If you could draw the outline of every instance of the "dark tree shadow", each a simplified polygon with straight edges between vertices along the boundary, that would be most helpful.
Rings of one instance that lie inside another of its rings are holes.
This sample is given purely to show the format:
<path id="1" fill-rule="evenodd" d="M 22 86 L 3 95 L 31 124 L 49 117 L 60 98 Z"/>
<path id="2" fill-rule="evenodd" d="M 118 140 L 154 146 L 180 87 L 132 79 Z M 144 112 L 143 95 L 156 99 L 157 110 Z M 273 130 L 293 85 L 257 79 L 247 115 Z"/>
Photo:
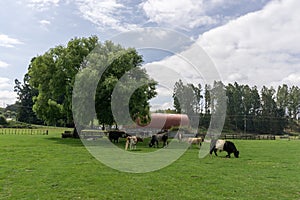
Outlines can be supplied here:
<path id="1" fill-rule="evenodd" d="M 50 138 L 45 138 L 45 139 L 53 142 L 58 144 L 65 145 L 69 145 L 75 147 L 77 146 L 80 147 L 84 146 L 81 140 L 80 139 L 68 138 L 62 138 L 52 137 Z"/>

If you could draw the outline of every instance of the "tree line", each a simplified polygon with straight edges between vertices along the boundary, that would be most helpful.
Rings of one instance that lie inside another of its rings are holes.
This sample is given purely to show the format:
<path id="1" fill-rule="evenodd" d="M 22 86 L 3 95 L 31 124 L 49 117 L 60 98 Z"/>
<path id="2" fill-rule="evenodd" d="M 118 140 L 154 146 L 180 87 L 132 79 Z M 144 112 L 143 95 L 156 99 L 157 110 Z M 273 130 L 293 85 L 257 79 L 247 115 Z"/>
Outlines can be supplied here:
<path id="1" fill-rule="evenodd" d="M 282 134 L 285 130 L 296 131 L 300 132 L 297 118 L 300 112 L 300 88 L 297 86 L 289 86 L 285 84 L 278 86 L 277 91 L 272 87 L 263 86 L 260 91 L 256 86 L 251 87 L 248 85 L 241 85 L 236 82 L 225 85 L 219 81 L 215 81 L 212 86 L 207 84 L 203 88 L 201 84 L 185 84 L 180 80 L 175 83 L 173 94 L 175 113 L 187 113 L 191 118 L 194 116 L 199 116 L 199 127 L 205 128 L 209 127 L 211 115 L 215 107 L 212 92 L 215 88 L 220 87 L 225 91 L 227 105 L 225 122 L 224 127 L 224 131 L 235 131 L 247 133 L 263 133 Z M 188 96 L 191 98 L 186 98 Z"/>
<path id="2" fill-rule="evenodd" d="M 100 42 L 98 37 L 93 36 L 86 38 L 74 38 L 69 41 L 66 46 L 60 45 L 51 48 L 43 54 L 32 58 L 22 82 L 15 79 L 15 91 L 18 96 L 18 100 L 15 104 L 18 121 L 27 123 L 74 127 L 74 115 L 85 115 L 83 124 L 92 123 L 96 117 L 99 124 L 108 125 L 116 124 L 112 111 L 111 100 L 113 91 L 123 76 L 127 73 L 126 81 L 132 86 L 141 82 L 146 83 L 134 91 L 129 100 L 129 108 L 130 116 L 134 121 L 138 118 L 143 119 L 146 123 L 149 119 L 150 106 L 149 100 L 156 96 L 156 82 L 150 79 L 146 72 L 141 67 L 143 59 L 134 48 L 125 48 L 110 41 Z M 197 126 L 208 129 L 212 113 L 221 108 L 218 103 L 218 91 L 225 91 L 227 107 L 224 129 L 231 131 L 241 131 L 249 133 L 282 133 L 287 129 L 295 130 L 299 127 L 296 120 L 300 109 L 300 91 L 298 86 L 290 86 L 284 85 L 280 86 L 276 89 L 263 86 L 259 92 L 257 86 L 240 85 L 236 83 L 225 85 L 219 81 L 215 81 L 213 85 L 185 84 L 180 80 L 174 84 L 173 100 L 176 113 L 187 113 L 191 118 L 198 117 L 200 122 Z M 72 113 L 72 100 L 74 96 L 89 98 L 95 102 L 96 116 L 90 116 L 91 110 L 83 104 L 76 104 L 78 113 Z M 89 87 L 93 81 L 97 81 L 95 96 L 91 97 Z M 124 94 L 132 89 L 128 86 L 120 84 L 120 94 Z M 73 92 L 75 81 L 77 75 L 76 83 L 84 89 L 79 93 Z M 94 78 L 99 76 L 99 80 Z"/>

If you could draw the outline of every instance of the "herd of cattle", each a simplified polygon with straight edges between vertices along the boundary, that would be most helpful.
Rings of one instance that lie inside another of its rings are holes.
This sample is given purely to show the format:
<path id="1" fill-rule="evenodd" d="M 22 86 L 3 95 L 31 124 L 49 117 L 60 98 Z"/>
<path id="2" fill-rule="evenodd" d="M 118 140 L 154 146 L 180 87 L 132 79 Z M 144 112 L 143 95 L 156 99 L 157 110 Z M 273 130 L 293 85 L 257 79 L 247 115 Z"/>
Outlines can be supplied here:
<path id="1" fill-rule="evenodd" d="M 109 131 L 108 136 L 109 140 L 114 143 L 118 143 L 119 142 L 119 138 L 125 138 L 126 140 L 125 146 L 125 150 L 129 150 L 128 149 L 132 150 L 136 149 L 136 146 L 138 142 L 142 142 L 145 140 L 144 139 L 138 136 L 131 135 L 125 132 L 121 131 Z M 210 153 L 211 156 L 214 151 L 214 153 L 217 157 L 217 151 L 226 151 L 227 153 L 226 157 L 230 158 L 230 154 L 231 156 L 232 152 L 237 159 L 239 156 L 239 152 L 233 142 L 228 141 L 224 140 L 211 140 Z M 168 141 L 169 137 L 167 131 L 163 131 L 156 134 L 152 135 L 149 143 L 149 147 L 154 147 L 158 148 L 160 146 L 159 145 L 160 140 L 163 144 L 163 148 L 167 147 L 168 145 Z M 191 145 L 195 144 L 201 147 L 201 143 L 204 142 L 203 138 L 196 134 L 195 137 L 185 137 L 184 138 L 182 134 L 178 134 L 174 137 L 177 138 L 179 142 L 185 142 Z"/>

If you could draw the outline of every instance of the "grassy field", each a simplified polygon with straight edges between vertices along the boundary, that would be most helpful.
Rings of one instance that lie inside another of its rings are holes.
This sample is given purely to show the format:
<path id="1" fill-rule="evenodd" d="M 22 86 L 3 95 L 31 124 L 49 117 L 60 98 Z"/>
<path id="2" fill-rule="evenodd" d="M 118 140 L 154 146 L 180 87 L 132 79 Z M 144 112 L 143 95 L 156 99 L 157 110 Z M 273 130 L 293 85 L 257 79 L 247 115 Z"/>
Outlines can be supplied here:
<path id="1" fill-rule="evenodd" d="M 158 171 L 142 174 L 133 174 L 120 172 L 107 167 L 91 156 L 79 140 L 71 139 L 61 139 L 60 135 L 63 131 L 59 129 L 51 129 L 48 135 L 0 135 L 0 199 L 172 199 L 296 199 L 300 199 L 300 140 L 251 141 L 239 140 L 233 140 L 240 152 L 240 158 L 224 158 L 226 154 L 222 152 L 219 157 L 207 157 L 203 159 L 198 159 L 198 149 L 194 147 L 190 149 L 179 159 L 171 165 Z M 138 145 L 138 151 L 148 151 L 147 143 Z"/>

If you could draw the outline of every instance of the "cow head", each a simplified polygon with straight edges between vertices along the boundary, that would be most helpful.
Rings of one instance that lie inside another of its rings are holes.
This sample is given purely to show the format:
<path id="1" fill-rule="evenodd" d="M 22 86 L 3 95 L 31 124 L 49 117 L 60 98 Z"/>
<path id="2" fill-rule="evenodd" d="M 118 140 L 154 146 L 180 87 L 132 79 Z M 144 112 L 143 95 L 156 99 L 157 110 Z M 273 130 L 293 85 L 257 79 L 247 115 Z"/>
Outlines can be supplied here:
<path id="1" fill-rule="evenodd" d="M 137 137 L 137 142 L 143 142 L 143 138 L 139 137 Z"/>
<path id="2" fill-rule="evenodd" d="M 122 138 L 126 138 L 132 135 L 129 134 L 124 132 L 124 134 L 123 132 L 121 136 Z"/>
<path id="3" fill-rule="evenodd" d="M 149 144 L 149 147 L 152 147 L 154 145 L 151 141 Z"/>
<path id="4" fill-rule="evenodd" d="M 235 151 L 234 154 L 234 155 L 237 159 L 239 156 L 239 151 Z"/>

